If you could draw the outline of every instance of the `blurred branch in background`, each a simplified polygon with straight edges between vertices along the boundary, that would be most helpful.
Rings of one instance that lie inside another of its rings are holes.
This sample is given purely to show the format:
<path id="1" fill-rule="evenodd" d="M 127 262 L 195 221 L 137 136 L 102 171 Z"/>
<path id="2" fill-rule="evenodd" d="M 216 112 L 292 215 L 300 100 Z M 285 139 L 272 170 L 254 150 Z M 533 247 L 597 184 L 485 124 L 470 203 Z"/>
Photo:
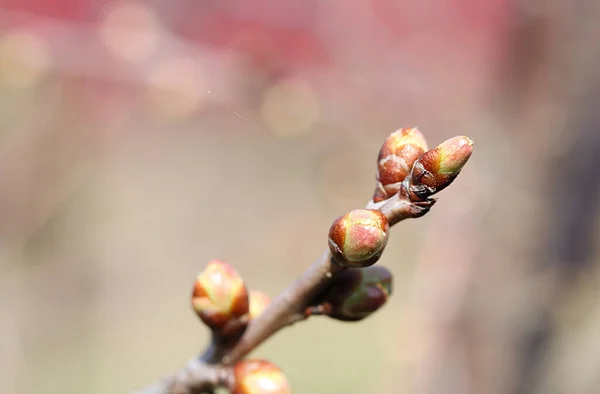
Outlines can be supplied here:
<path id="1" fill-rule="evenodd" d="M 542 236 L 535 241 L 539 245 L 534 252 L 530 268 L 524 272 L 525 282 L 534 289 L 527 300 L 534 309 L 532 321 L 513 339 L 518 371 L 513 393 L 548 392 L 547 381 L 565 372 L 547 370 L 553 358 L 565 356 L 550 353 L 550 349 L 560 340 L 561 322 L 558 317 L 564 313 L 564 308 L 582 308 L 580 299 L 578 305 L 568 304 L 574 294 L 587 284 L 580 282 L 582 277 L 593 276 L 598 267 L 594 239 L 596 235 L 595 224 L 598 220 L 598 189 L 600 178 L 594 158 L 600 154 L 600 123 L 597 93 L 600 83 L 597 41 L 598 29 L 595 22 L 600 16 L 600 7 L 594 1 L 580 1 L 567 4 L 562 2 L 523 1 L 518 3 L 519 24 L 515 32 L 511 68 L 516 74 L 522 73 L 507 90 L 507 113 L 503 119 L 514 119 L 519 134 L 530 133 L 547 136 L 530 146 L 529 153 L 540 159 L 534 163 L 532 172 L 519 174 L 531 179 L 540 174 L 538 189 L 539 201 L 548 196 L 544 218 L 545 230 L 540 228 Z M 562 387 L 555 387 L 550 392 L 574 392 L 575 388 L 563 383 Z M 577 392 L 595 392 L 595 387 L 583 385 Z M 581 355 L 586 362 L 595 363 L 588 355 Z M 526 234 L 522 234 L 525 242 L 533 240 Z M 581 381 L 589 380 L 591 376 L 580 376 Z M 516 103 L 515 111 L 509 109 Z"/>
<path id="2" fill-rule="evenodd" d="M 598 109 L 599 63 L 597 43 L 600 9 L 595 1 L 568 2 L 519 1 L 516 5 L 504 70 L 498 82 L 491 119 L 503 142 L 496 147 L 493 171 L 498 173 L 500 181 L 490 185 L 492 198 L 486 212 L 471 208 L 470 215 L 481 218 L 478 232 L 467 233 L 474 237 L 481 234 L 475 258 L 464 252 L 459 270 L 471 276 L 467 281 L 463 275 L 447 275 L 445 281 L 463 284 L 445 284 L 446 291 L 439 297 L 443 305 L 453 305 L 451 299 L 463 307 L 447 312 L 450 316 L 434 325 L 434 349 L 425 365 L 435 360 L 436 369 L 421 379 L 427 383 L 421 392 L 436 393 L 591 393 L 597 391 L 597 359 L 591 350 L 580 355 L 580 363 L 593 363 L 569 379 L 569 363 L 563 360 L 570 352 L 561 347 L 556 351 L 557 343 L 582 329 L 564 319 L 565 309 L 591 308 L 589 322 L 598 318 L 589 302 L 593 302 L 595 291 L 585 290 L 586 278 L 594 283 L 598 268 L 597 232 L 600 172 L 595 161 L 600 153 L 600 121 Z M 587 337 L 590 349 L 597 349 L 598 337 Z M 449 290 L 467 285 L 467 293 Z"/>

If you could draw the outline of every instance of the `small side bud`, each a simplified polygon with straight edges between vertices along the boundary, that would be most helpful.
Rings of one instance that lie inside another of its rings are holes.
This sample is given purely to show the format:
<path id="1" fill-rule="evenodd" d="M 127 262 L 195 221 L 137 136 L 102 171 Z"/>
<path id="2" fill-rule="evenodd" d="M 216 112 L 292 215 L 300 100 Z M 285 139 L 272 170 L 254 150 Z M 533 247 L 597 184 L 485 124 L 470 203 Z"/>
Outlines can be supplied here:
<path id="1" fill-rule="evenodd" d="M 342 266 L 349 267 L 365 267 L 374 264 L 380 257 L 387 243 L 389 235 L 389 226 L 388 221 L 384 214 L 377 210 L 361 209 L 356 209 L 337 219 L 332 225 L 329 232 L 329 247 L 335 262 Z"/>
<path id="2" fill-rule="evenodd" d="M 381 308 L 392 294 L 392 283 L 393 275 L 388 269 L 382 266 L 372 266 L 365 268 L 352 268 L 340 273 L 338 277 L 333 282 L 329 291 L 325 297 L 324 302 L 329 304 L 330 308 L 329 316 L 335 319 L 343 321 L 358 321 L 365 318 Z"/>
<path id="3" fill-rule="evenodd" d="M 214 330 L 222 329 L 229 321 L 239 318 L 248 313 L 249 309 L 249 299 L 247 289 L 243 280 L 236 270 L 231 265 L 219 260 L 211 260 L 207 265 L 205 269 L 198 274 L 194 286 L 192 297 L 192 305 L 195 311 L 205 324 Z"/>
<path id="4" fill-rule="evenodd" d="M 415 161 L 428 149 L 426 141 L 422 133 L 416 128 L 403 128 L 394 132 L 386 139 L 381 148 L 378 156 L 377 179 L 376 187 L 373 198 L 373 202 L 379 202 L 389 198 L 399 191 L 402 182 L 410 172 Z"/>
<path id="5" fill-rule="evenodd" d="M 249 311 L 249 315 L 250 319 L 254 319 L 263 312 L 267 308 L 270 303 L 270 298 L 265 292 L 258 290 L 251 290 L 249 296 L 250 302 Z"/>
<path id="6" fill-rule="evenodd" d="M 235 364 L 233 368 L 233 383 L 230 389 L 231 394 L 292 394 L 291 388 L 285 375 L 279 368 L 267 361 L 261 360 L 244 360 Z"/>
<path id="7" fill-rule="evenodd" d="M 458 136 L 450 139 L 437 146 L 436 148 L 428 151 L 415 162 L 411 175 L 410 188 L 411 199 L 422 200 L 444 189 L 451 184 L 471 156 L 473 149 L 473 141 L 467 137 L 462 136 Z"/>

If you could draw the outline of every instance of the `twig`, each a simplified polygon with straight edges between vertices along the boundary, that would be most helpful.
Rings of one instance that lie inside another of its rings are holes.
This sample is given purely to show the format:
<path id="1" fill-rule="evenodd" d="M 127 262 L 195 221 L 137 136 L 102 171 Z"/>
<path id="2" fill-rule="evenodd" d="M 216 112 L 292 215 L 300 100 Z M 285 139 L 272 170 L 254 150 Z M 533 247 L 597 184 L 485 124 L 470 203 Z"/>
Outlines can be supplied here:
<path id="1" fill-rule="evenodd" d="M 320 297 L 335 278 L 352 264 L 334 263 L 332 253 L 328 248 L 306 271 L 268 306 L 265 311 L 249 322 L 242 333 L 237 334 L 237 330 L 224 331 L 221 323 L 213 323 L 213 340 L 209 348 L 183 371 L 157 385 L 155 390 L 137 392 L 140 394 L 198 394 L 201 390 L 211 392 L 217 385 L 238 384 L 237 367 L 234 380 L 231 366 L 239 361 L 282 328 L 309 317 L 312 311 L 319 314 L 327 312 L 328 305 L 319 306 Z M 381 232 L 386 241 L 390 227 L 405 219 L 420 217 L 427 213 L 436 201 L 429 197 L 445 188 L 452 182 L 471 155 L 473 142 L 465 136 L 455 137 L 424 153 L 424 141 L 418 129 L 402 129 L 391 134 L 379 154 L 397 155 L 398 146 L 409 144 L 408 156 L 397 156 L 394 160 L 402 160 L 401 174 L 403 182 L 394 182 L 392 191 L 385 189 L 379 178 L 383 172 L 386 183 L 389 179 L 388 167 L 379 168 L 378 181 L 380 188 L 376 190 L 372 201 L 367 204 L 367 209 L 377 209 L 378 213 L 368 212 L 384 221 L 386 230 Z M 335 221 L 330 230 L 330 249 L 332 244 L 339 248 L 335 235 L 331 234 L 338 222 L 348 220 L 353 211 Z M 197 281 L 194 293 L 200 295 L 207 292 L 201 281 Z M 247 295 L 237 298 L 247 304 Z M 235 323 L 244 312 L 229 321 Z M 200 315 L 204 322 L 212 322 L 204 315 Z M 226 332 L 235 332 L 235 336 L 223 335 Z M 410 174 L 406 174 L 405 168 L 411 168 Z M 408 157 L 411 164 L 405 162 Z"/>
<path id="2" fill-rule="evenodd" d="M 331 253 L 327 250 L 311 265 L 307 271 L 270 304 L 266 310 L 254 321 L 250 323 L 245 333 L 237 344 L 222 360 L 223 365 L 229 365 L 241 359 L 268 338 L 284 327 L 288 325 L 290 317 L 302 311 L 310 302 L 315 294 L 322 290 L 342 268 L 331 261 Z"/>
<path id="3" fill-rule="evenodd" d="M 196 358 L 194 358 L 182 369 L 173 375 L 162 380 L 151 386 L 149 386 L 133 393 L 134 394 L 197 394 L 210 391 L 216 386 L 225 384 L 230 378 L 230 370 L 228 369 L 209 364 Z"/>
<path id="4" fill-rule="evenodd" d="M 269 306 L 255 321 L 251 322 L 242 338 L 222 360 L 223 365 L 231 365 L 245 356 L 255 348 L 282 328 L 288 325 L 290 318 L 296 314 L 303 311 L 311 302 L 314 296 L 321 290 L 325 288 L 342 268 L 331 261 L 331 255 L 328 249 L 321 257 L 310 266 L 308 270 L 289 287 L 276 299 Z M 386 215 L 391 226 L 405 219 L 419 217 L 426 213 L 436 200 L 428 200 L 418 203 L 412 203 L 404 192 L 402 197 L 399 193 L 380 204 L 366 204 L 370 209 L 376 208 Z M 409 181 L 407 177 L 406 188 Z"/>
<path id="5" fill-rule="evenodd" d="M 291 285 L 270 304 L 265 311 L 249 324 L 247 330 L 237 344 L 230 349 L 223 348 L 212 342 L 203 355 L 190 361 L 184 369 L 154 385 L 138 391 L 132 394 L 194 394 L 208 391 L 224 381 L 223 375 L 229 370 L 221 369 L 212 364 L 230 365 L 241 359 L 281 329 L 296 322 L 307 318 L 304 312 L 315 296 L 328 285 L 331 281 L 343 268 L 331 261 L 331 253 L 327 250 Z M 378 209 L 385 214 L 391 225 L 395 224 L 404 219 L 418 217 L 427 212 L 435 200 L 429 200 L 419 203 L 412 203 L 405 195 L 398 194 L 388 200 L 377 204 L 371 202 L 366 205 L 370 209 Z"/>

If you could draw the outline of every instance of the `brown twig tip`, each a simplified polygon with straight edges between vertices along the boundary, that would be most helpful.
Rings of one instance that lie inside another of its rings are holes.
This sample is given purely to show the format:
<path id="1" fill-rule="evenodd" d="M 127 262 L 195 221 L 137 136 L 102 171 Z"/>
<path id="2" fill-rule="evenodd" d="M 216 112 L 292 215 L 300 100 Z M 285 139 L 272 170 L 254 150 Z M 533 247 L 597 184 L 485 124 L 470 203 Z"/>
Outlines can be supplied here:
<path id="1" fill-rule="evenodd" d="M 416 128 L 403 128 L 394 132 L 386 139 L 381 148 L 378 156 L 377 177 L 377 183 L 373 198 L 373 202 L 379 202 L 387 199 L 397 193 L 400 188 L 401 183 L 410 172 L 415 161 L 428 149 L 425 138 L 421 132 Z"/>
<path id="2" fill-rule="evenodd" d="M 217 331 L 223 329 L 231 320 L 238 319 L 245 315 L 249 312 L 249 298 L 247 289 L 243 280 L 236 270 L 230 265 L 220 260 L 211 260 L 207 265 L 205 269 L 199 273 L 194 284 L 192 296 L 192 305 L 194 310 L 204 323 L 212 329 Z"/>
<path id="3" fill-rule="evenodd" d="M 249 311 L 249 315 L 250 319 L 254 319 L 260 315 L 267 308 L 271 301 L 269 296 L 265 292 L 258 290 L 251 290 L 249 296 L 250 302 Z"/>
<path id="4" fill-rule="evenodd" d="M 244 360 L 237 363 L 233 368 L 233 377 L 230 389 L 231 394 L 292 394 L 291 388 L 285 375 L 279 368 L 267 361 L 261 360 Z"/>
<path id="5" fill-rule="evenodd" d="M 447 140 L 433 149 L 428 151 L 416 161 L 411 172 L 410 185 L 410 195 L 411 199 L 418 201 L 424 200 L 430 196 L 444 189 L 451 184 L 458 175 L 470 157 L 473 151 L 473 141 L 467 137 L 463 136 L 458 136 Z"/>
<path id="6" fill-rule="evenodd" d="M 385 304 L 392 293 L 392 282 L 393 276 L 390 270 L 385 267 L 377 265 L 364 268 L 351 268 L 343 272 L 335 279 L 326 295 L 323 297 L 323 304 L 327 304 L 330 309 L 328 314 L 332 318 L 343 321 L 358 321 L 367 317 L 378 310 Z"/>
<path id="7" fill-rule="evenodd" d="M 367 209 L 355 209 L 337 219 L 332 225 L 329 232 L 329 247 L 335 262 L 344 267 L 365 267 L 374 264 L 380 257 L 387 243 L 389 235 L 389 225 L 386 216 L 377 210 Z"/>

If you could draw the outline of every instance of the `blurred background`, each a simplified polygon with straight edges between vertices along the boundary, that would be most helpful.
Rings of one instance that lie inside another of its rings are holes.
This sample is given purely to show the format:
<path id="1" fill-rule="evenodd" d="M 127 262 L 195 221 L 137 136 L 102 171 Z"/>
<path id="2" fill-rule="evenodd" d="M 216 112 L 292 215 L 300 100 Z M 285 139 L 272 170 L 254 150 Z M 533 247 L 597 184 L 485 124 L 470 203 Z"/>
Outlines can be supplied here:
<path id="1" fill-rule="evenodd" d="M 473 137 L 476 150 L 464 171 L 427 216 L 396 225 L 381 263 L 395 272 L 395 295 L 385 308 L 359 325 L 316 318 L 279 333 L 256 352 L 284 368 L 296 393 L 459 394 L 596 394 L 600 383 L 599 189 L 600 167 L 594 160 L 600 155 L 600 3 L 590 0 L 399 1 L 237 0 L 118 1 L 104 0 L 0 0 L 0 393 L 128 393 L 174 371 L 204 347 L 209 335 L 190 309 L 189 298 L 194 277 L 209 259 L 221 258 L 236 266 L 250 284 L 275 296 L 323 252 L 329 225 L 336 217 L 367 202 L 373 192 L 377 152 L 386 136 L 400 127 L 419 126 L 433 146 L 457 134 Z"/>

